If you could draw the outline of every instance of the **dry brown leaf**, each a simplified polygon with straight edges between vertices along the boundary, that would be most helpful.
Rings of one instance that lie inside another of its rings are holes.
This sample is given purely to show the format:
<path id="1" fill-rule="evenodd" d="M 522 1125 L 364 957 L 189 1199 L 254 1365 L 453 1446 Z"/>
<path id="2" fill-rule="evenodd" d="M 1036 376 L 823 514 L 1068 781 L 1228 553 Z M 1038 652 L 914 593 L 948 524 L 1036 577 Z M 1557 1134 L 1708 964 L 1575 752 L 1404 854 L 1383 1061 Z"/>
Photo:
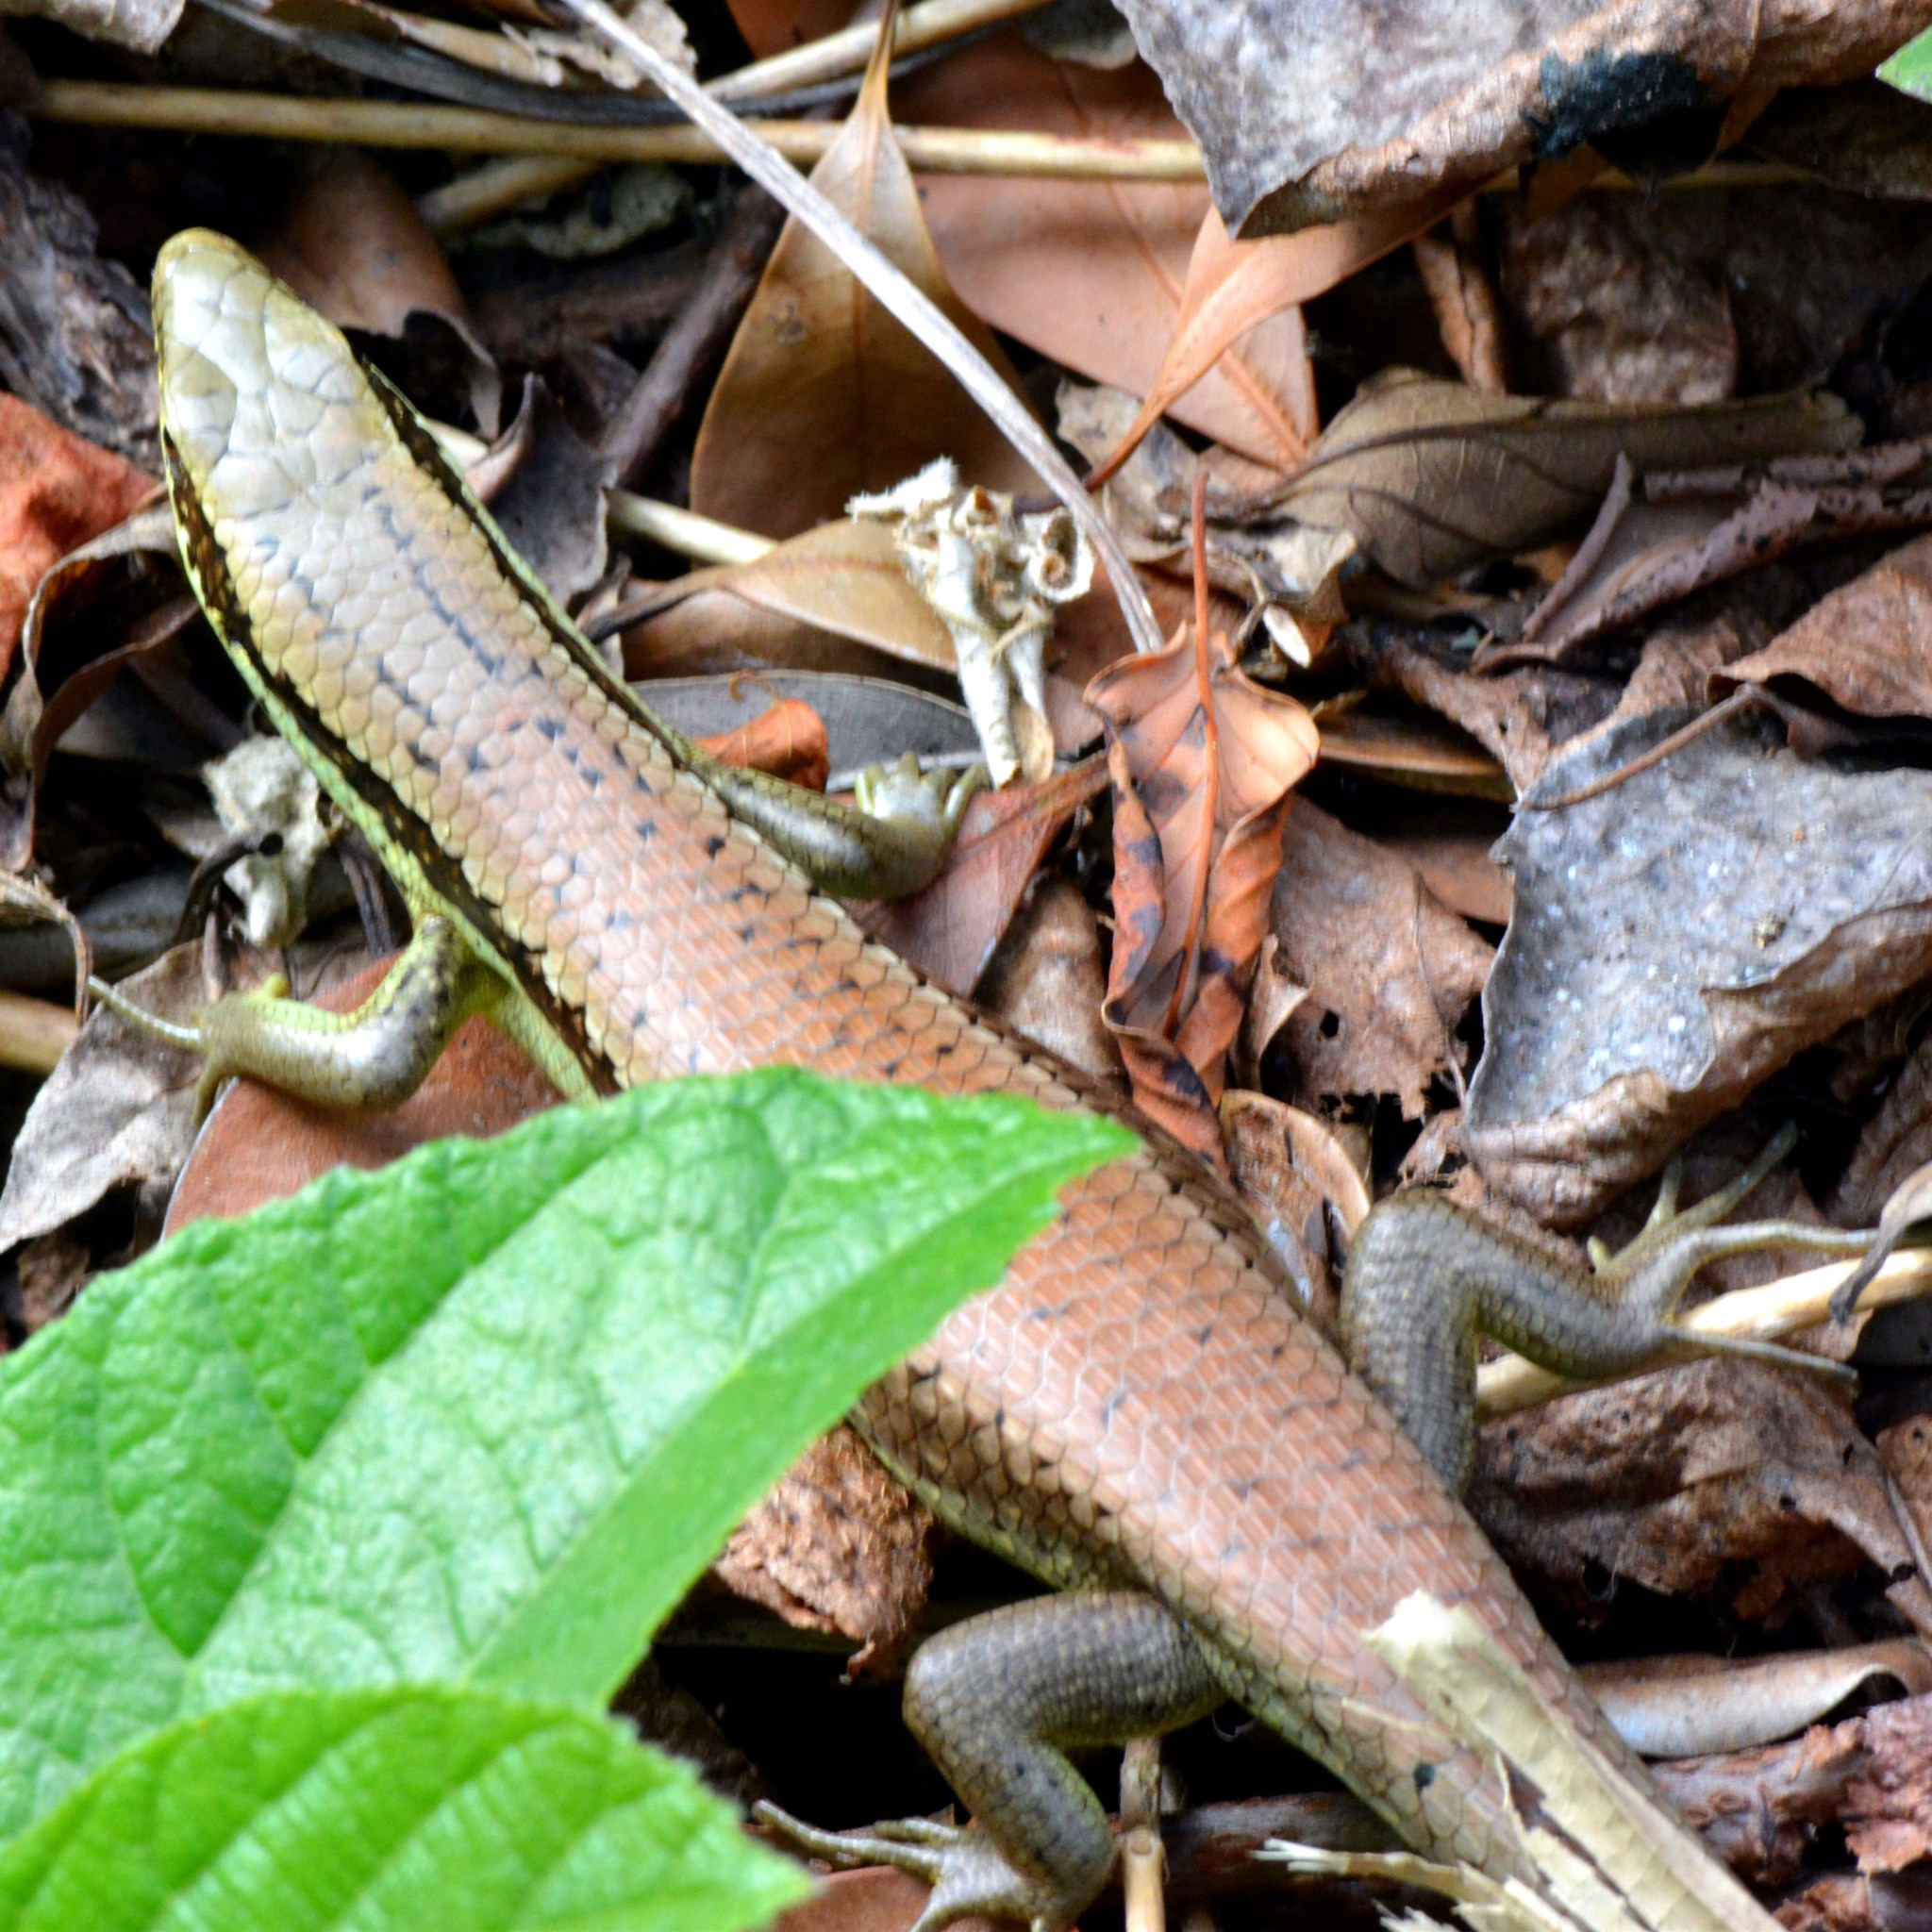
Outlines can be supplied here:
<path id="1" fill-rule="evenodd" d="M 952 639 L 906 575 L 889 529 L 879 524 L 841 518 L 789 540 L 750 563 L 693 572 L 662 587 L 625 625 L 626 669 L 633 676 L 682 667 L 729 669 L 747 662 L 799 663 L 782 650 L 783 639 L 799 632 L 841 637 L 931 671 L 952 674 L 956 668 Z M 754 653 L 744 633 L 748 605 L 782 622 L 758 633 L 763 647 Z M 720 654 L 742 649 L 736 660 L 700 666 L 693 660 L 704 647 L 714 642 Z"/>
<path id="2" fill-rule="evenodd" d="M 1314 762 L 1319 744 L 1313 723 L 1298 702 L 1252 683 L 1236 669 L 1227 639 L 1197 628 L 1163 651 L 1122 661 L 1090 684 L 1087 700 L 1107 718 L 1114 810 L 1116 933 L 1106 1009 L 1142 1110 L 1219 1166 L 1224 1158 L 1215 1107 L 1266 924 L 1266 896 L 1279 865 L 1282 817 L 1289 793 Z"/>
<path id="3" fill-rule="evenodd" d="M 1106 991 L 1106 961 L 1098 920 L 1079 890 L 1069 881 L 1051 875 L 1041 878 L 1026 904 L 1022 906 L 972 992 L 976 1005 L 1096 1079 L 1119 1081 L 1124 1073 L 1119 1052 L 1100 1015 Z"/>
<path id="4" fill-rule="evenodd" d="M 1710 676 L 1711 696 L 1723 696 L 1741 683 L 1767 684 L 1778 677 L 1802 678 L 1844 709 L 1863 716 L 1932 718 L 1932 534 L 1900 546 L 1851 583 L 1828 594 L 1760 652 L 1736 659 Z"/>
<path id="5" fill-rule="evenodd" d="M 0 681 L 8 677 L 30 599 L 43 575 L 60 559 L 115 525 L 156 493 L 158 484 L 122 457 L 81 439 L 13 395 L 0 394 Z"/>
<path id="6" fill-rule="evenodd" d="M 729 0 L 730 12 L 754 57 L 762 59 L 834 32 L 847 24 L 855 11 L 856 0 Z"/>
<path id="7" fill-rule="evenodd" d="M 1279 969 L 1309 990 L 1309 998 L 1295 1009 L 1275 1047 L 1292 1072 L 1291 1098 L 1307 1111 L 1322 1114 L 1350 1096 L 1394 1094 L 1407 1119 L 1421 1117 L 1431 1080 L 1453 1064 L 1455 1028 L 1487 978 L 1492 950 L 1434 899 L 1413 869 L 1401 858 L 1303 800 L 1290 812 L 1269 914 Z"/>
<path id="8" fill-rule="evenodd" d="M 1892 1579 L 1891 1599 L 1924 1632 L 1932 1604 L 1894 1507 L 1884 1466 L 1841 1405 L 1814 1378 L 1733 1358 L 1712 1358 L 1572 1396 L 1484 1425 L 1469 1505 L 1518 1574 L 1587 1622 L 1602 1618 L 1612 1583 L 1623 1578 L 1663 1595 L 1699 1597 L 1722 1591 L 1737 1614 L 1753 1620 L 1774 1612 L 1792 1586 L 1843 1577 L 1866 1559 Z"/>
<path id="9" fill-rule="evenodd" d="M 1014 785 L 997 792 L 981 792 L 970 802 L 955 846 L 939 876 L 920 893 L 891 903 L 855 904 L 853 908 L 870 933 L 960 998 L 968 997 L 991 960 L 1042 858 L 1074 809 L 1096 795 L 1108 778 L 1105 766 L 1097 757 L 1036 785 Z"/>
<path id="10" fill-rule="evenodd" d="M 1301 306 L 1429 227 L 1455 197 L 1441 196 L 1409 208 L 1379 212 L 1345 223 L 1245 243 L 1231 241 L 1217 210 L 1208 210 L 1191 252 L 1173 338 L 1140 411 L 1115 448 L 1097 467 L 1094 484 L 1115 474 L 1159 417 L 1201 379 L 1245 333 L 1269 318 L 1292 316 L 1299 327 Z M 1304 362 L 1305 377 L 1287 393 L 1288 417 L 1276 426 L 1274 461 L 1285 464 L 1300 460 L 1318 425 L 1311 368 Z"/>
<path id="11" fill-rule="evenodd" d="M 1403 584 L 1418 589 L 1449 579 L 1475 563 L 1537 548 L 1592 513 L 1609 487 L 1620 453 L 1640 474 L 1851 448 L 1862 433 L 1857 420 L 1834 396 L 1776 396 L 1691 409 L 1622 409 L 1606 405 L 1488 396 L 1409 370 L 1391 369 L 1371 379 L 1325 429 L 1304 469 L 1289 483 L 1247 507 L 1248 512 L 1353 534 L 1361 554 Z"/>
<path id="12" fill-rule="evenodd" d="M 773 538 L 786 538 L 841 514 L 852 497 L 895 486 L 937 457 L 951 457 L 968 482 L 1023 494 L 1040 490 L 1038 479 L 944 365 L 891 316 L 808 228 L 790 218 L 733 342 L 706 410 L 692 458 L 690 505 L 698 512 Z M 813 184 L 962 329 L 974 345 L 1016 390 L 1018 379 L 991 332 L 953 291 L 926 229 L 917 187 L 891 131 L 887 104 L 888 61 L 876 52 L 854 111 L 809 176 Z"/>
<path id="13" fill-rule="evenodd" d="M 1459 203 L 1447 224 L 1415 238 L 1412 245 L 1416 265 L 1435 313 L 1443 347 L 1465 383 L 1481 393 L 1503 394 L 1509 392 L 1507 327 L 1498 294 L 1481 255 L 1481 221 L 1474 200 Z"/>
<path id="14" fill-rule="evenodd" d="M 502 384 L 495 363 L 473 325 L 464 297 L 437 242 L 407 192 L 388 170 L 358 149 L 331 145 L 311 158 L 278 225 L 257 250 L 265 263 L 314 308 L 340 326 L 395 341 L 408 340 L 417 318 L 431 318 L 450 332 L 461 348 L 468 404 L 485 439 L 496 434 Z"/>
<path id="15" fill-rule="evenodd" d="M 1022 185 L 987 177 L 938 176 L 922 183 L 926 220 L 955 289 L 985 322 L 1082 375 L 1142 397 L 1153 388 L 1179 320 L 1192 250 L 1210 205 L 1205 189 L 1193 185 L 1038 179 Z M 1042 131 L 1093 139 L 1174 138 L 1184 133 L 1150 71 L 1138 63 L 1112 73 L 1050 59 L 1014 32 L 963 50 L 902 84 L 897 92 L 907 119 L 942 125 Z M 1281 315 L 1255 326 L 1169 409 L 1174 419 L 1277 471 L 1296 458 L 1312 428 L 1295 399 L 1305 394 L 1307 358 L 1299 319 Z"/>
<path id="16" fill-rule="evenodd" d="M 1415 791 L 1507 803 L 1514 802 L 1516 791 L 1505 770 L 1462 731 L 1425 712 L 1407 711 L 1398 716 L 1345 705 L 1317 708 L 1323 763 Z"/>
<path id="17" fill-rule="evenodd" d="M 863 1645 L 849 1670 L 860 1675 L 888 1665 L 908 1641 L 926 1601 L 932 1579 L 931 1550 L 936 1524 L 932 1514 L 891 1478 L 850 1429 L 841 1424 L 808 1449 L 732 1535 L 712 1570 L 732 1593 L 770 1608 L 794 1627 L 835 1632 Z"/>

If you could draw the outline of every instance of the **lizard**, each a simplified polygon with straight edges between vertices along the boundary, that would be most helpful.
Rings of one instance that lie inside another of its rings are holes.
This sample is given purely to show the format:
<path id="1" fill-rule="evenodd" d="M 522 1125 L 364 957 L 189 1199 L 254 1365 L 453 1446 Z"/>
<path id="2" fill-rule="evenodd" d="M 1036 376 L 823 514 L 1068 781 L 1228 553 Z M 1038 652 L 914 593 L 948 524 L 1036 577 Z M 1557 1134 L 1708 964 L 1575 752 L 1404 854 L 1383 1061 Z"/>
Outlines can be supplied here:
<path id="1" fill-rule="evenodd" d="M 864 935 L 824 889 L 860 879 L 879 832 L 803 795 L 710 767 L 615 675 L 511 550 L 408 405 L 324 321 L 234 242 L 189 229 L 160 250 L 153 283 L 163 455 L 185 574 L 254 698 L 377 853 L 413 913 L 415 936 L 363 1009 L 325 1017 L 270 988 L 217 1001 L 186 1034 L 207 1053 L 208 1080 L 250 1074 L 321 1100 L 387 1106 L 409 1090 L 461 1017 L 485 1012 L 577 1099 L 658 1077 L 788 1061 L 839 1076 L 1026 1094 L 1045 1108 L 1123 1109 L 1088 1080 L 938 988 Z M 1647 1822 L 1602 1881 L 1616 1894 L 1670 1872 L 1671 1926 L 1765 1932 L 1770 1918 L 1666 1811 L 1456 1496 L 1386 1407 L 1303 1314 L 1269 1241 L 1227 1186 L 1153 1125 L 1131 1115 L 1139 1147 L 1066 1190 L 1058 1222 L 855 1407 L 852 1423 L 888 1470 L 955 1528 L 1069 1594 L 1017 1605 L 921 1649 L 908 1676 L 907 1715 L 974 1816 L 972 1829 L 907 1823 L 875 1843 L 935 1885 L 924 1932 L 971 1911 L 1064 1927 L 1095 1894 L 1115 1856 L 1104 1810 L 1062 1747 L 1171 1729 L 1231 1697 L 1336 1773 L 1417 1850 L 1536 1890 L 1506 1769 L 1453 1735 L 1364 1638 L 1419 1589 L 1469 1616 L 1532 1683 L 1551 1723 L 1591 1743 Z"/>

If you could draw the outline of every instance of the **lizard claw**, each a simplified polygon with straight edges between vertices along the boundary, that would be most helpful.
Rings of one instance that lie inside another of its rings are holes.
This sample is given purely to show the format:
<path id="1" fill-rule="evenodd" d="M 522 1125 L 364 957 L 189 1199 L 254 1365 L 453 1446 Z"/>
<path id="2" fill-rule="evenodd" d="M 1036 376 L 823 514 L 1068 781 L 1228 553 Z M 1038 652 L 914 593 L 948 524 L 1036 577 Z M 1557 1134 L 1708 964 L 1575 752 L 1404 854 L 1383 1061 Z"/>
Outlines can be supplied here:
<path id="1" fill-rule="evenodd" d="M 890 768 L 874 764 L 860 773 L 854 783 L 857 806 L 869 816 L 924 829 L 949 843 L 972 797 L 989 782 L 984 766 L 976 763 L 958 774 L 941 766 L 924 773 L 915 755 L 908 752 Z"/>
<path id="2" fill-rule="evenodd" d="M 880 1822 L 869 1832 L 836 1833 L 804 1824 L 767 1801 L 754 1807 L 756 1819 L 795 1848 L 846 1870 L 867 1865 L 886 1865 L 905 1872 L 931 1887 L 932 1897 L 910 1932 L 938 1932 L 961 1917 L 977 1916 L 1021 1920 L 1034 1932 L 1058 1932 L 1072 1923 L 1071 1915 L 1048 1889 L 1018 1873 L 985 1833 L 918 1817 Z"/>

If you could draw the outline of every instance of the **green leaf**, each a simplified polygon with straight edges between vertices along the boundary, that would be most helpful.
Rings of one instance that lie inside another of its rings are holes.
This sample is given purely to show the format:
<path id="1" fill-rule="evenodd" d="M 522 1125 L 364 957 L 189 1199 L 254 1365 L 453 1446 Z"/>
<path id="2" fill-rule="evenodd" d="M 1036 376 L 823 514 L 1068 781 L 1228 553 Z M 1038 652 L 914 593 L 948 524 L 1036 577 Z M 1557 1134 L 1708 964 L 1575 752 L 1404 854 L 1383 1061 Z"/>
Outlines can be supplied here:
<path id="1" fill-rule="evenodd" d="M 1913 97 L 1932 102 L 1932 29 L 1917 36 L 1889 58 L 1876 71 L 1877 77 Z"/>
<path id="2" fill-rule="evenodd" d="M 744 1838 L 730 1812 L 682 1764 L 638 1745 L 615 1724 L 591 1714 L 473 1689 L 412 1687 L 372 1691 L 273 1693 L 166 1726 L 112 1758 L 28 1832 L 0 1851 L 0 1932 L 539 1932 L 550 1926 L 606 1932 L 734 1932 L 764 1923 L 811 1890 L 803 1871 Z"/>
<path id="3" fill-rule="evenodd" d="M 596 1107 L 557 1108 L 491 1143 L 439 1142 L 374 1175 L 340 1173 L 241 1222 L 197 1224 L 123 1274 L 95 1282 L 74 1311 L 0 1366 L 0 1838 L 25 1825 L 112 1754 L 161 1724 L 269 1690 L 487 1680 L 544 1699 L 601 1704 L 743 1512 L 808 1441 L 1048 1221 L 1058 1186 L 1132 1143 L 1121 1128 L 1001 1095 L 964 1101 L 774 1072 L 645 1088 Z"/>

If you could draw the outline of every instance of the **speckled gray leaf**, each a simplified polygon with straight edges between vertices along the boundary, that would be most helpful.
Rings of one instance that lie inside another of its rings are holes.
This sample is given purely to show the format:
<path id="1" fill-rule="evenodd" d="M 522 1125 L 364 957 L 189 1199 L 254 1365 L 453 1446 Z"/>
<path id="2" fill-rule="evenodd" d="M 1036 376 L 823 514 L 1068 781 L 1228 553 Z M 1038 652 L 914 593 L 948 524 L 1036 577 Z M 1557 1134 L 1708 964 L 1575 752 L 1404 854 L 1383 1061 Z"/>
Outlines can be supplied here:
<path id="1" fill-rule="evenodd" d="M 1231 232 L 1274 233 L 1419 197 L 1441 184 L 1475 184 L 1502 167 L 1564 154 L 1592 138 L 1727 99 L 1740 89 L 1857 78 L 1932 20 L 1928 0 L 1840 0 L 1828 8 L 1800 0 L 1119 0 L 1140 47 L 1207 153 L 1213 196 Z"/>
<path id="2" fill-rule="evenodd" d="M 1487 1049 L 1470 1091 L 1468 1147 L 1488 1182 L 1549 1221 L 1575 1225 L 1795 1055 L 1932 973 L 1932 774 L 1913 770 L 1858 774 L 1800 759 L 1740 729 L 1713 733 L 1598 797 L 1556 812 L 1523 811 L 1497 850 L 1515 874 L 1515 913 L 1484 994 Z M 1678 709 L 1616 723 L 1552 763 L 1527 802 L 1562 796 L 1627 763 L 1690 715 Z"/>

